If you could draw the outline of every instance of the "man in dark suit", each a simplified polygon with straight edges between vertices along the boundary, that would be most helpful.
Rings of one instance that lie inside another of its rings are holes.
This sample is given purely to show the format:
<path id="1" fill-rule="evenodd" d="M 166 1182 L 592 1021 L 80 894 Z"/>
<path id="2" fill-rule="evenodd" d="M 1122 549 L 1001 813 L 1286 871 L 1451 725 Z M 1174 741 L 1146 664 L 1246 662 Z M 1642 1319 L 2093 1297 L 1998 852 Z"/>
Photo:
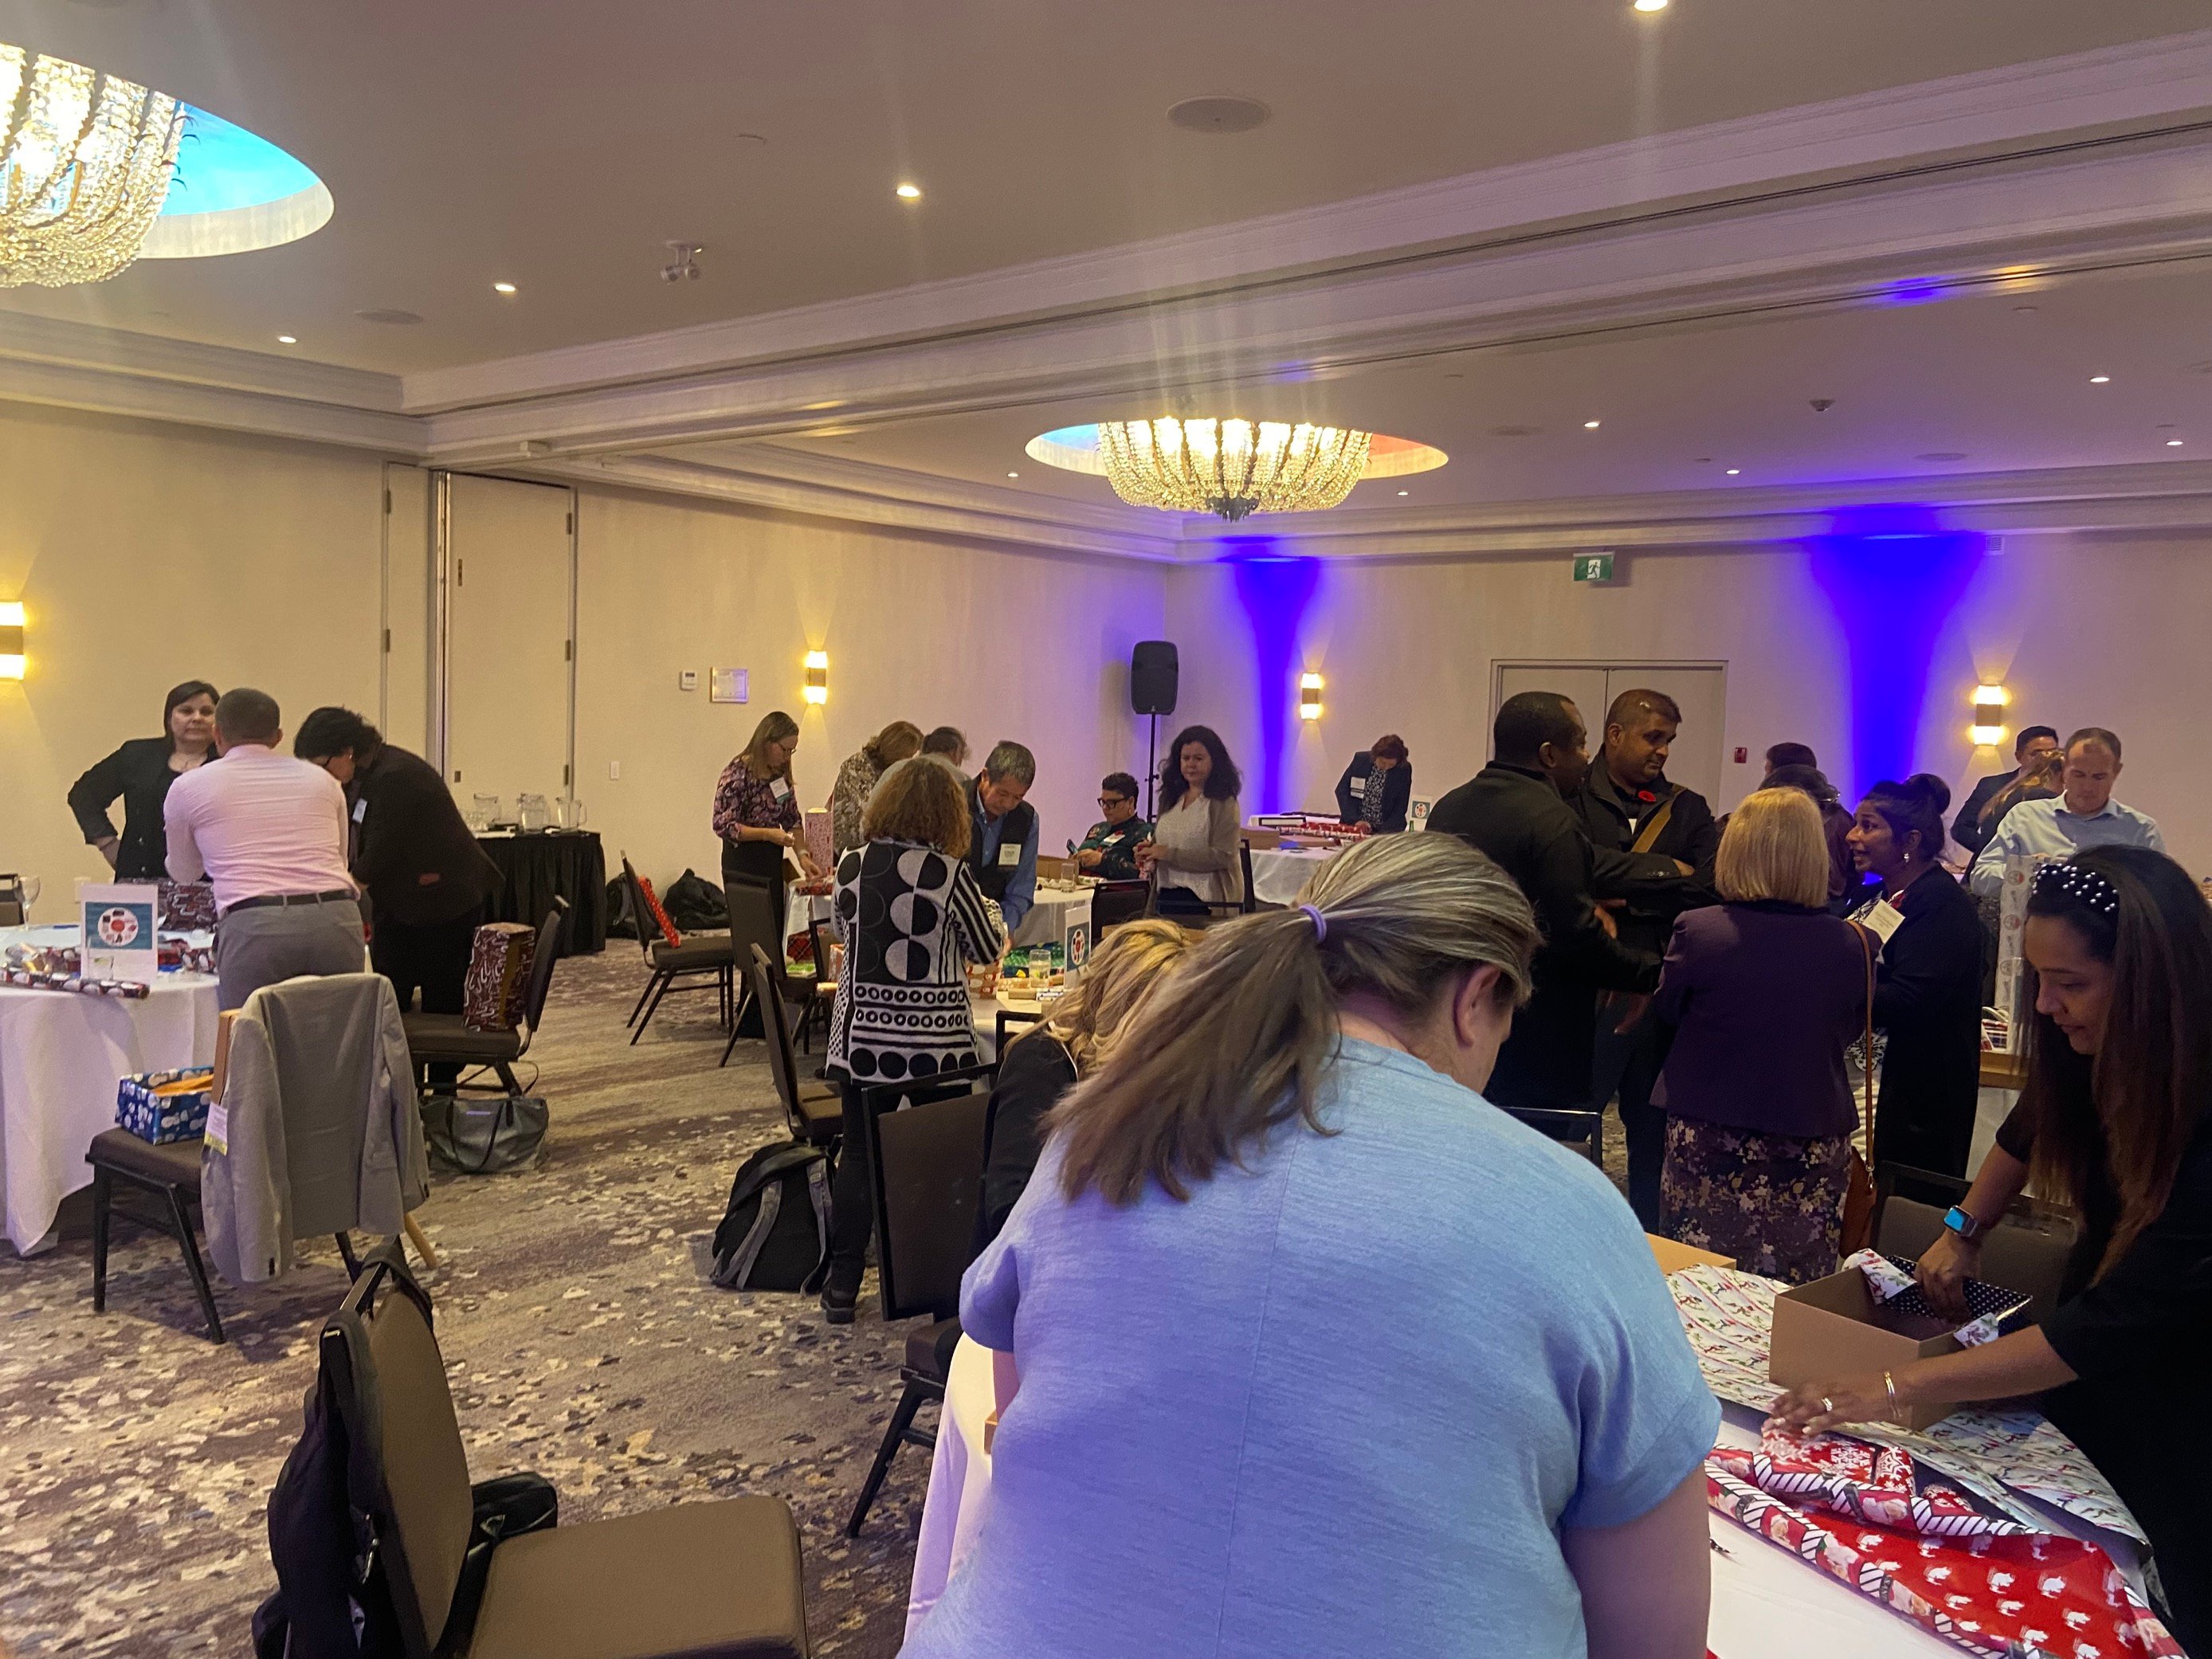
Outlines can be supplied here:
<path id="1" fill-rule="evenodd" d="M 1711 875 L 1721 835 L 1710 805 L 1699 793 L 1669 782 L 1663 770 L 1681 722 L 1679 705 L 1663 692 L 1639 688 L 1621 692 L 1608 708 L 1601 757 L 1570 800 L 1596 849 L 1597 888 L 1602 898 L 1622 903 L 1618 932 L 1623 944 L 1662 957 L 1680 913 L 1715 901 Z M 1660 1174 L 1664 1153 L 1665 1112 L 1650 1101 L 1666 1054 L 1668 1032 L 1648 1013 L 1625 1030 L 1601 1029 L 1597 1035 L 1591 1109 L 1601 1111 L 1617 1088 L 1628 1154 L 1630 1200 L 1647 1232 L 1660 1230 Z"/>
<path id="2" fill-rule="evenodd" d="M 478 846 L 438 771 L 422 758 L 385 743 L 375 728 L 350 709 L 327 706 L 309 714 L 295 738 L 295 756 L 325 768 L 347 791 L 352 830 L 351 871 L 370 896 L 372 965 L 392 981 L 402 1009 L 409 1007 L 419 989 L 422 1012 L 460 1013 L 473 939 L 487 897 L 502 880 L 498 867 Z"/>
<path id="3" fill-rule="evenodd" d="M 2022 729 L 2015 741 L 2015 769 L 2008 772 L 1987 776 L 1978 781 L 1954 819 L 1951 827 L 1952 838 L 1978 856 L 1990 838 L 1990 831 L 1983 830 L 1979 821 L 1984 809 L 1995 796 L 2021 775 L 2032 762 L 2059 752 L 2058 733 L 2049 726 L 2033 726 Z"/>
<path id="4" fill-rule="evenodd" d="M 1589 1107 L 1599 991 L 1628 994 L 1632 1014 L 1657 984 L 1659 957 L 1618 941 L 1597 909 L 1592 843 L 1564 796 L 1578 789 L 1589 768 L 1586 729 L 1574 702 L 1559 693 L 1528 692 L 1510 696 L 1500 708 L 1494 726 L 1494 759 L 1474 779 L 1444 795 L 1430 814 L 1429 830 L 1458 835 L 1496 861 L 1517 882 L 1534 908 L 1546 938 L 1533 963 L 1534 996 L 1516 1017 L 1485 1093 L 1501 1107 L 1580 1110 Z"/>

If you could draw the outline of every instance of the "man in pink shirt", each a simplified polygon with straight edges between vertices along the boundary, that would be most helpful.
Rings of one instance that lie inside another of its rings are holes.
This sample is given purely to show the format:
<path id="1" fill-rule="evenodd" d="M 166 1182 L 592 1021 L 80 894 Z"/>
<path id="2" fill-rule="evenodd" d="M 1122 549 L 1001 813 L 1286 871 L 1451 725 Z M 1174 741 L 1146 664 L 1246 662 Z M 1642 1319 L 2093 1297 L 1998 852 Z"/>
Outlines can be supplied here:
<path id="1" fill-rule="evenodd" d="M 216 745 L 220 759 L 179 776 L 169 791 L 165 807 L 168 872 L 179 882 L 210 878 L 219 916 L 216 950 L 221 1008 L 240 1008 L 255 989 L 296 975 L 365 972 L 362 916 L 348 866 L 348 817 L 343 790 L 322 768 L 276 752 L 282 722 L 276 702 L 261 691 L 240 687 L 223 696 L 216 710 Z"/>

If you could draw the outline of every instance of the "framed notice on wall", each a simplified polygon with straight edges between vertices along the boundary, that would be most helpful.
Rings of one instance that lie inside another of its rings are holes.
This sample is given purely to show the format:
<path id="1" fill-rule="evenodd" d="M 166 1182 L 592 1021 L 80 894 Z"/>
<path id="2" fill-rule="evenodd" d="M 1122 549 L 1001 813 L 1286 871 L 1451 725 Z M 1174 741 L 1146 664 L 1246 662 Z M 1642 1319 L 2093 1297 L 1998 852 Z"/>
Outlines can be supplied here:
<path id="1" fill-rule="evenodd" d="M 744 704 L 749 701 L 749 671 L 744 667 L 730 668 L 716 667 L 710 672 L 710 702 L 715 703 Z"/>

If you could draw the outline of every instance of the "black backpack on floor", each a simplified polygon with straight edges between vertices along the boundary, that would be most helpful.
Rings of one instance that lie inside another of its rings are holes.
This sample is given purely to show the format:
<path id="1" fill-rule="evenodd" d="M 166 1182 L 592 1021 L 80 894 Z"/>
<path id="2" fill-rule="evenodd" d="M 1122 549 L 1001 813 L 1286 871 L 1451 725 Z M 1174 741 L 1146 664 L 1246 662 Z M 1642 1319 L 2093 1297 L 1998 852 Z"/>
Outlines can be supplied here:
<path id="1" fill-rule="evenodd" d="M 683 875 L 672 884 L 661 898 L 672 922 L 683 933 L 724 929 L 730 925 L 726 898 L 722 890 L 687 867 Z"/>
<path id="2" fill-rule="evenodd" d="M 757 1150 L 741 1164 L 734 1178 L 725 1214 L 714 1236 L 712 1282 L 722 1288 L 798 1291 L 827 1254 L 830 1220 L 829 1161 L 823 1150 L 794 1143 L 781 1143 Z"/>

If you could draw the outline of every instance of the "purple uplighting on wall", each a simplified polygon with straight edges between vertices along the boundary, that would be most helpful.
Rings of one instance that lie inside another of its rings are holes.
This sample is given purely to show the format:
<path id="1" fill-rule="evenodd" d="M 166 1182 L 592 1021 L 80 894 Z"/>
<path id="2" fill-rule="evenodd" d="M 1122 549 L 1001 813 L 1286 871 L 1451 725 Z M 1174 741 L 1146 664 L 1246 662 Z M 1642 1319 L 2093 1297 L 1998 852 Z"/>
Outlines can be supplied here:
<path id="1" fill-rule="evenodd" d="M 1302 626 L 1321 579 L 1320 560 L 1274 555 L 1267 538 L 1234 542 L 1222 562 L 1231 566 L 1233 584 L 1252 637 L 1255 706 L 1260 745 L 1258 756 L 1243 757 L 1246 792 L 1243 807 L 1248 813 L 1285 811 L 1284 784 L 1285 762 L 1295 722 L 1292 714 L 1297 675 L 1302 667 Z"/>

